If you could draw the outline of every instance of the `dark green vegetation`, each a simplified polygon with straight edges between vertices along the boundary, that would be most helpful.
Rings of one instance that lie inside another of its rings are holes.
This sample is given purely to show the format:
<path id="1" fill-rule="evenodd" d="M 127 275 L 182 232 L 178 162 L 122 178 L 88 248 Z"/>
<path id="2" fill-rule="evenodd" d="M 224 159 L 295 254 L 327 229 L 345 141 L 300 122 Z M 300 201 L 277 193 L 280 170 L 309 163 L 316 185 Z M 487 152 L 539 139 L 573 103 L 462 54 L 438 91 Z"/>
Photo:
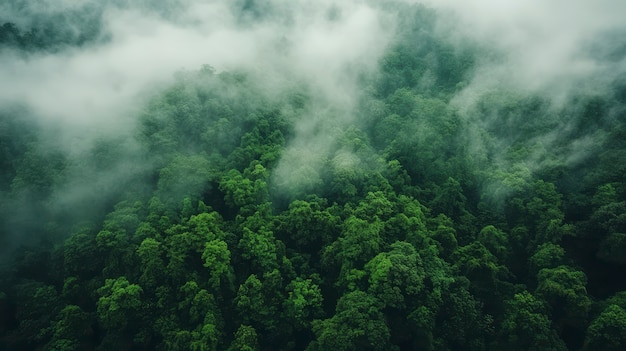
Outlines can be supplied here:
<path id="1" fill-rule="evenodd" d="M 153 98 L 144 109 L 130 138 L 102 137 L 80 153 L 67 154 L 54 140 L 55 130 L 33 116 L 27 108 L 5 107 L 0 112 L 0 218 L 4 263 L 0 281 L 0 350 L 623 350 L 626 343 L 626 107 L 626 84 L 617 80 L 607 91 L 572 96 L 558 109 L 540 94 L 501 90 L 481 95 L 472 107 L 461 112 L 450 100 L 468 83 L 480 54 L 471 42 L 460 48 L 433 34 L 433 12 L 418 6 L 399 7 L 401 29 L 380 62 L 377 73 L 363 72 L 352 124 L 338 123 L 329 108 L 320 113 L 319 98 L 305 82 L 297 82 L 278 94 L 268 94 L 255 75 L 247 71 L 217 72 L 210 67 L 177 73 L 176 82 Z M 285 162 L 283 157 L 296 142 L 298 122 L 319 113 L 329 114 L 324 123 L 337 125 L 330 150 L 315 167 Z M 37 29 L 23 31 L 8 22 L 0 29 L 0 44 L 30 50 L 63 50 L 63 45 L 80 45 L 93 35 L 40 37 Z"/>
<path id="2" fill-rule="evenodd" d="M 0 50 L 8 48 L 18 49 L 25 53 L 42 51 L 51 52 L 56 52 L 76 46 L 81 46 L 100 39 L 102 7 L 94 4 L 88 4 L 64 11 L 44 7 L 43 11 L 37 12 L 32 11 L 38 6 L 33 6 L 32 2 L 21 0 L 8 0 L 5 5 L 11 4 L 11 9 L 15 9 L 17 14 L 28 14 L 29 23 L 22 23 L 18 24 L 10 21 L 0 21 Z"/>

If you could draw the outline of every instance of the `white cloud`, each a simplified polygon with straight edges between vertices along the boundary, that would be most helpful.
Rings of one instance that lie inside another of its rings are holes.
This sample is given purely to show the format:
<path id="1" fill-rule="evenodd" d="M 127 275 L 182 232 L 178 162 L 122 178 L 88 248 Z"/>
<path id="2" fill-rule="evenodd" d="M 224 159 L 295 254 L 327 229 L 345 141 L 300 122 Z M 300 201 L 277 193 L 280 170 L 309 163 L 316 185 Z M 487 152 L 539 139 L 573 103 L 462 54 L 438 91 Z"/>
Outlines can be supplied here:
<path id="1" fill-rule="evenodd" d="M 615 70 L 624 70 L 624 64 L 609 65 L 596 57 L 590 47 L 603 39 L 609 31 L 620 31 L 626 34 L 626 23 L 623 18 L 626 11 L 626 2 L 619 0 L 600 0 L 596 1 L 576 0 L 529 0 L 525 1 L 507 0 L 468 0 L 464 1 L 444 0 L 427 0 L 423 1 L 441 12 L 447 20 L 440 21 L 443 30 L 451 31 L 457 39 L 468 38 L 483 43 L 488 43 L 504 54 L 504 60 L 487 62 L 476 73 L 473 84 L 469 89 L 492 87 L 503 84 L 512 88 L 550 91 L 556 98 L 560 98 L 574 87 L 584 85 L 596 88 L 606 82 L 597 75 L 610 79 L 609 74 L 616 74 Z"/>
<path id="2" fill-rule="evenodd" d="M 279 12 L 290 17 L 279 21 L 263 21 L 250 25 L 242 25 L 233 10 L 234 6 L 228 1 L 206 1 L 196 0 L 179 3 L 174 19 L 166 20 L 156 12 L 147 11 L 143 8 L 125 8 L 110 6 L 105 10 L 103 18 L 104 32 L 110 33 L 110 40 L 103 43 L 52 53 L 35 54 L 25 58 L 5 52 L 0 59 L 0 81 L 6 82 L 0 86 L 0 103 L 16 102 L 26 104 L 39 115 L 56 123 L 119 131 L 118 124 L 125 128 L 134 107 L 141 106 L 143 93 L 168 82 L 176 71 L 182 69 L 197 69 L 203 64 L 209 64 L 220 70 L 243 68 L 249 70 L 268 71 L 278 79 L 304 79 L 334 99 L 348 101 L 353 97 L 351 78 L 345 75 L 346 67 L 374 64 L 384 49 L 390 30 L 382 27 L 376 9 L 359 2 L 341 2 L 274 1 L 270 5 L 283 9 Z M 288 43 L 284 51 L 277 49 L 280 43 Z M 332 10 L 340 14 L 333 19 L 328 12 Z M 38 11 L 42 13 L 51 10 L 45 6 Z"/>

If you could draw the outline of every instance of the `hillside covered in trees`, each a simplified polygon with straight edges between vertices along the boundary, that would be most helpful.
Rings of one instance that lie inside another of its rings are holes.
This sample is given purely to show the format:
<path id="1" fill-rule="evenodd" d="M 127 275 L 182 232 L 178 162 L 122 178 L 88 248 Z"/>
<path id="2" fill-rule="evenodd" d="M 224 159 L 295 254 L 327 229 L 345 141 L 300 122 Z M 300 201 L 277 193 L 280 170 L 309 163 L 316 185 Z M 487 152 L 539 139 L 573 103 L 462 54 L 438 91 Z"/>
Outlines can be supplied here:
<path id="1" fill-rule="evenodd" d="M 49 1 L 35 6 L 21 0 L 9 0 L 0 11 L 0 103 L 0 350 L 199 350 L 625 350 L 626 342 L 626 48 L 623 40 L 626 29 L 605 18 L 603 28 L 585 27 L 587 37 L 565 54 L 530 52 L 553 45 L 488 39 L 450 8 L 404 1 L 331 2 L 281 1 L 144 1 L 132 6 L 116 0 L 71 5 Z M 596 3 L 614 13 L 620 1 L 605 0 Z"/>

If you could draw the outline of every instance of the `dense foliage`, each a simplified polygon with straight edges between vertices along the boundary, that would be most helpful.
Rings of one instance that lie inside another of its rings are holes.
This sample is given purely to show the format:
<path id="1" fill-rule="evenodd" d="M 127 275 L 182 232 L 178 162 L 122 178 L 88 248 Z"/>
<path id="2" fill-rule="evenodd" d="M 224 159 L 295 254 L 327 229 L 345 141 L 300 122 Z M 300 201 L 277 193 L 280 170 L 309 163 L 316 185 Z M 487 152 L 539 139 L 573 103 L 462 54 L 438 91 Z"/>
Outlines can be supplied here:
<path id="1" fill-rule="evenodd" d="M 53 132 L 22 107 L 7 107 L 0 111 L 0 181 L 2 244 L 13 248 L 16 235 L 34 239 L 7 255 L 0 279 L 0 348 L 8 350 L 410 350 L 623 350 L 626 339 L 626 217 L 626 113 L 625 86 L 617 81 L 607 93 L 575 95 L 557 109 L 541 94 L 502 90 L 483 94 L 469 110 L 459 110 L 450 99 L 467 84 L 480 53 L 472 43 L 456 47 L 434 34 L 433 12 L 420 6 L 399 7 L 401 30 L 381 61 L 376 74 L 364 72 L 353 123 L 335 123 L 332 109 L 320 110 L 320 97 L 301 81 L 276 94 L 268 94 L 254 72 L 217 72 L 209 66 L 177 73 L 176 82 L 153 98 L 143 110 L 131 138 L 104 137 L 82 154 L 69 155 L 51 141 Z M 316 114 L 325 114 L 335 136 L 318 166 L 290 166 L 288 150 L 296 143 L 298 121 Z M 56 30 L 43 39 L 38 28 L 23 30 L 8 22 L 0 28 L 0 43 L 28 50 L 62 50 L 62 45 L 83 45 L 97 30 L 69 38 Z M 81 188 L 90 194 L 65 206 L 57 194 Z M 114 170 L 124 174 L 104 183 L 97 174 Z M 584 154 L 577 147 L 589 144 Z"/>

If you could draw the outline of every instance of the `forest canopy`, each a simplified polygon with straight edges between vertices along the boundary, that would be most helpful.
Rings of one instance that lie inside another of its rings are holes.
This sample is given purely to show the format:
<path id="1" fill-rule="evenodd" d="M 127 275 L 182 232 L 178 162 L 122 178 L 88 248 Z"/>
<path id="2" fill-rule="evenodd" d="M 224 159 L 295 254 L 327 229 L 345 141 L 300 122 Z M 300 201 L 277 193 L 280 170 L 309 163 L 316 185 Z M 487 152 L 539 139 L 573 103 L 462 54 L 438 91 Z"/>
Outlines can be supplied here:
<path id="1" fill-rule="evenodd" d="M 626 22 L 626 4 L 619 0 L 559 3 L 498 1 L 316 1 L 147 1 L 130 4 L 120 0 L 74 2 L 6 0 L 0 10 L 0 350 L 623 350 L 626 346 L 626 112 Z"/>

